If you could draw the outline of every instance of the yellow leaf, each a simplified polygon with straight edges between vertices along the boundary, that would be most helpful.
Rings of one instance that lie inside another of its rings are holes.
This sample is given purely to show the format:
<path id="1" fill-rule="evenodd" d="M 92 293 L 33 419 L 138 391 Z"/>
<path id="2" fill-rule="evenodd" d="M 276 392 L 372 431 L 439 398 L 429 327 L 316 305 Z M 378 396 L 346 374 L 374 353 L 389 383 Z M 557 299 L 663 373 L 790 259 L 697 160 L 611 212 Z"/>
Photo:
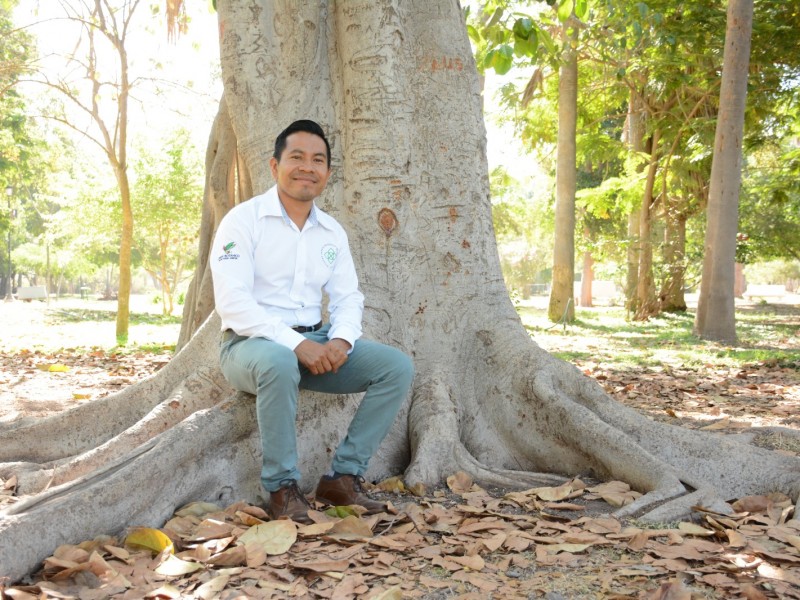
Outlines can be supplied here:
<path id="1" fill-rule="evenodd" d="M 281 519 L 253 526 L 240 536 L 238 542 L 245 545 L 251 544 L 257 544 L 261 546 L 268 555 L 277 555 L 285 553 L 295 542 L 297 538 L 297 527 L 291 520 L 285 519 Z"/>
<path id="2" fill-rule="evenodd" d="M 420 497 L 424 497 L 426 494 L 426 489 L 423 483 L 418 483 L 408 488 L 411 493 L 415 496 Z"/>
<path id="3" fill-rule="evenodd" d="M 180 576 L 192 573 L 203 568 L 202 564 L 195 562 L 185 561 L 173 555 L 169 555 L 165 561 L 155 569 L 155 572 L 161 575 L 170 576 Z"/>
<path id="4" fill-rule="evenodd" d="M 91 393 L 78 392 L 74 392 L 72 393 L 73 399 L 79 400 L 92 398 L 91 397 Z"/>
<path id="5" fill-rule="evenodd" d="M 158 554 L 167 548 L 171 554 L 174 552 L 173 542 L 169 537 L 159 530 L 151 528 L 139 527 L 132 530 L 125 539 L 125 544 L 136 547 L 148 549 Z"/>
<path id="6" fill-rule="evenodd" d="M 337 518 L 343 519 L 349 516 L 354 516 L 358 517 L 359 515 L 358 511 L 351 506 L 332 506 L 324 511 L 325 514 L 332 517 Z"/>
<path id="7" fill-rule="evenodd" d="M 65 372 L 69 371 L 69 367 L 65 365 L 61 364 L 53 364 L 49 366 L 47 370 L 50 372 Z"/>
<path id="8" fill-rule="evenodd" d="M 400 477 L 395 476 L 382 481 L 377 484 L 376 488 L 382 491 L 392 493 L 402 493 L 406 491 L 406 488 L 403 481 Z"/>

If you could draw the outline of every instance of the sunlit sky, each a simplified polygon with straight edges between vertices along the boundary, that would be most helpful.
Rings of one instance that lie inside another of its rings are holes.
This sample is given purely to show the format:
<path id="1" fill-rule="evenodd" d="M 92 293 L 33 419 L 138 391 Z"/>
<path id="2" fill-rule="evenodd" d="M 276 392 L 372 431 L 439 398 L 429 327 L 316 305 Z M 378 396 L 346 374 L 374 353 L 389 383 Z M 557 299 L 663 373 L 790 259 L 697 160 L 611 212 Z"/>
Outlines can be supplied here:
<path id="1" fill-rule="evenodd" d="M 158 143 L 166 132 L 178 126 L 190 129 L 195 146 L 204 151 L 222 90 L 219 74 L 217 15 L 203 2 L 188 2 L 191 21 L 188 31 L 173 42 L 167 39 L 165 24 L 159 16 L 146 15 L 149 31 L 132 31 L 128 44 L 132 76 L 157 78 L 190 85 L 192 92 L 187 92 L 179 87 L 167 88 L 157 98 L 153 93 L 154 85 L 149 83 L 138 86 L 133 95 L 138 100 L 131 103 L 130 126 L 132 139 L 145 144 Z M 51 0 L 21 1 L 14 18 L 18 25 L 30 25 L 29 30 L 37 37 L 42 64 L 53 72 L 64 73 L 62 56 L 74 50 L 78 28 L 62 18 L 64 14 L 58 3 Z M 490 169 L 502 163 L 516 179 L 525 180 L 535 167 L 533 157 L 522 152 L 510 126 L 499 127 L 490 116 L 486 121 L 488 140 L 487 149 Z M 498 78 L 489 74 L 486 83 L 487 104 L 492 105 L 491 96 L 500 84 Z M 140 3 L 137 10 L 144 14 L 150 10 L 146 3 Z M 41 92 L 29 87 L 28 92 L 34 97 L 41 96 Z M 142 23 L 142 14 L 136 14 L 138 22 Z"/>

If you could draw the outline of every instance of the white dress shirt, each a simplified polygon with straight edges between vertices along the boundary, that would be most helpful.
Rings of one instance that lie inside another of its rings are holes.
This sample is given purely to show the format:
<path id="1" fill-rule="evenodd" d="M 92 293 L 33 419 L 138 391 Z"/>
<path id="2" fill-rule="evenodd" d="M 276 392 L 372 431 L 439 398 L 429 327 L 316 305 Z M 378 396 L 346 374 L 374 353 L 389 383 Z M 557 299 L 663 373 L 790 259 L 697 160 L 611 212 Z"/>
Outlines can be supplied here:
<path id="1" fill-rule="evenodd" d="M 216 308 L 221 318 L 223 330 L 230 329 L 240 335 L 270 339 L 293 350 L 305 337 L 291 328 L 300 325 L 310 326 L 320 322 L 322 315 L 322 291 L 328 292 L 331 327 L 327 337 L 344 339 L 352 345 L 362 334 L 361 326 L 364 298 L 358 287 L 357 277 L 345 231 L 337 221 L 314 205 L 302 231 L 289 218 L 280 202 L 276 186 L 266 192 L 234 207 L 223 219 L 216 233 L 210 257 Z"/>

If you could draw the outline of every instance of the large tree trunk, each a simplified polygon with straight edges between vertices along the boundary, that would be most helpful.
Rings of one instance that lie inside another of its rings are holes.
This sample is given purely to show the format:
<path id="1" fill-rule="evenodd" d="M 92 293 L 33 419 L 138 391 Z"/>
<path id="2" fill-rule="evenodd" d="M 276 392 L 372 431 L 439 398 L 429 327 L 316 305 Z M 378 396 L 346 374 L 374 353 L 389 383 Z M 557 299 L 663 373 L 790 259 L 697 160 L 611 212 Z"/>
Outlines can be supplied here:
<path id="1" fill-rule="evenodd" d="M 578 78 L 578 60 L 575 46 L 577 39 L 577 26 L 566 22 L 563 26 L 563 34 L 565 45 L 559 79 L 558 129 L 556 180 L 555 229 L 552 280 L 548 311 L 548 316 L 551 321 L 564 320 L 570 322 L 575 319 L 574 292 L 574 258 L 575 200 L 577 180 L 576 161 L 576 141 Z"/>
<path id="2" fill-rule="evenodd" d="M 715 138 L 707 212 L 707 225 L 702 278 L 694 331 L 702 338 L 731 343 L 736 342 L 734 290 L 735 260 L 744 119 L 753 13 L 753 0 L 730 0 L 728 6 L 726 36 L 720 97 L 720 106 Z"/>
<path id="3" fill-rule="evenodd" d="M 233 197 L 229 191 L 249 180 L 255 193 L 269 185 L 267 163 L 273 137 L 286 123 L 301 116 L 319 119 L 332 136 L 334 175 L 321 204 L 337 216 L 348 231 L 367 300 L 366 335 L 399 347 L 413 355 L 418 373 L 411 398 L 366 473 L 371 480 L 402 473 L 408 483 L 436 484 L 461 469 L 487 484 L 518 487 L 558 482 L 577 474 L 625 480 L 646 495 L 620 512 L 667 520 L 687 513 L 691 506 L 777 489 L 797 497 L 800 490 L 800 460 L 743 444 L 748 441 L 660 424 L 613 401 L 592 379 L 540 349 L 522 327 L 503 284 L 493 232 L 478 81 L 460 9 L 456 0 L 320 4 L 258 0 L 218 1 L 225 96 L 211 138 L 205 226 L 211 230 Z M 21 500 L 0 514 L 0 565 L 12 580 L 22 577 L 58 546 L 137 525 L 160 526 L 185 501 L 257 501 L 259 494 L 259 449 L 252 395 L 231 392 L 218 369 L 219 319 L 212 315 L 177 355 L 153 377 L 116 395 L 75 408 L 55 418 L 0 425 L 0 477 L 19 475 Z M 329 466 L 330 455 L 356 408 L 355 398 L 303 394 L 298 409 L 298 448 L 305 489 Z M 204 235 L 200 255 L 207 258 L 209 236 Z"/>

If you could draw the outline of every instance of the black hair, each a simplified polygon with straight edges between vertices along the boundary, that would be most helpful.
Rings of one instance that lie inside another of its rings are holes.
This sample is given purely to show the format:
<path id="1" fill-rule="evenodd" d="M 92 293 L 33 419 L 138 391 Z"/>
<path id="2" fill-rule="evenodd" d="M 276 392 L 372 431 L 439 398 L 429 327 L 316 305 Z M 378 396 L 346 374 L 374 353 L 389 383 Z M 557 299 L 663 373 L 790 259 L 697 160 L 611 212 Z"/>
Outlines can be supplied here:
<path id="1" fill-rule="evenodd" d="M 307 132 L 318 136 L 324 141 L 327 153 L 326 159 L 328 168 L 330 168 L 331 162 L 331 154 L 330 145 L 321 126 L 317 123 L 311 120 L 304 119 L 295 121 L 287 127 L 276 137 L 275 142 L 273 157 L 279 161 L 282 154 L 286 147 L 288 137 L 292 134 L 298 132 Z"/>

